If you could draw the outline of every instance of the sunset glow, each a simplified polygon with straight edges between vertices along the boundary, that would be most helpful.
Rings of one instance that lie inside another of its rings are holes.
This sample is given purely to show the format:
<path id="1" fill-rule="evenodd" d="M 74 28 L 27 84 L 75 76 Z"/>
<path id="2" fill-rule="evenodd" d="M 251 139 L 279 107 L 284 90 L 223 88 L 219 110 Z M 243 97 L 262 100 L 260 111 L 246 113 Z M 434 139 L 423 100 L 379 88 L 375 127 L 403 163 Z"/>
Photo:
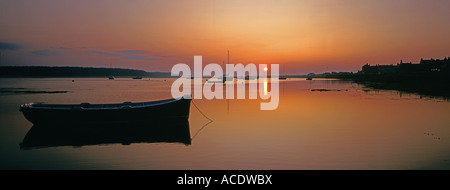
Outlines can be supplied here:
<path id="1" fill-rule="evenodd" d="M 18 1 L 6 0 L 0 2 L 0 19 L 1 65 L 39 65 L 64 66 L 117 67 L 169 72 L 172 66 L 178 63 L 192 64 L 194 55 L 202 55 L 206 63 L 222 63 L 227 61 L 227 50 L 230 50 L 230 63 L 280 64 L 283 73 L 294 74 L 305 74 L 311 72 L 342 71 L 358 71 L 364 63 L 377 64 L 394 64 L 400 61 L 417 61 L 421 58 L 441 58 L 449 56 L 450 42 L 450 26 L 446 24 L 450 15 L 449 9 L 450 1 L 427 1 L 411 0 L 389 1 L 361 1 L 351 0 L 338 2 L 329 0 L 311 1 L 288 0 L 284 1 L 255 0 L 245 1 L 204 0 L 192 1 L 137 1 L 105 0 L 84 2 L 48 0 L 40 1 Z"/>
<path id="2" fill-rule="evenodd" d="M 208 187 L 214 188 L 256 185 L 279 189 L 311 183 L 313 179 L 331 184 L 359 181 L 374 184 L 397 182 L 403 186 L 408 183 L 395 177 L 377 175 L 319 174 L 313 170 L 446 170 L 450 170 L 450 58 L 450 0 L 158 0 L 0 0 L 0 147 L 1 155 L 0 170 L 146 170 L 145 185 L 170 189 Z M 30 173 L 25 179 L 39 181 L 35 176 L 47 181 L 54 176 L 34 175 Z M 427 174 L 416 177 L 422 181 L 436 182 L 438 178 Z M 12 174 L 2 180 L 14 183 L 20 176 Z M 82 175 L 91 182 L 106 184 L 103 180 Z M 137 178 L 127 174 L 134 183 Z M 114 176 L 122 181 L 124 177 Z"/>

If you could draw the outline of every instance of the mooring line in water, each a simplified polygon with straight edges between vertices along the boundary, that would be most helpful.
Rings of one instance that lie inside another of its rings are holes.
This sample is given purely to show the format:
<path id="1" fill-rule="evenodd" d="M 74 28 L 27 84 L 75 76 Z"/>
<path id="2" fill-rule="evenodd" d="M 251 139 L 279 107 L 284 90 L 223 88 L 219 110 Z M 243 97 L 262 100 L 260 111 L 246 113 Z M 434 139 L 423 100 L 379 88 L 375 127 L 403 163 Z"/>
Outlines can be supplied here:
<path id="1" fill-rule="evenodd" d="M 191 142 L 200 132 L 201 131 L 208 125 L 213 122 L 211 121 L 209 121 L 209 122 L 205 124 L 191 137 Z"/>
<path id="2" fill-rule="evenodd" d="M 200 113 L 211 122 L 213 122 L 213 120 L 206 116 L 197 106 L 193 100 L 191 101 L 196 108 L 199 112 Z"/>
<path id="3" fill-rule="evenodd" d="M 200 114 L 202 114 L 205 118 L 209 120 L 209 122 L 208 122 L 201 127 L 191 138 L 191 142 L 200 132 L 201 131 L 208 125 L 213 122 L 213 120 L 206 116 L 198 107 L 193 100 L 191 101 Z"/>

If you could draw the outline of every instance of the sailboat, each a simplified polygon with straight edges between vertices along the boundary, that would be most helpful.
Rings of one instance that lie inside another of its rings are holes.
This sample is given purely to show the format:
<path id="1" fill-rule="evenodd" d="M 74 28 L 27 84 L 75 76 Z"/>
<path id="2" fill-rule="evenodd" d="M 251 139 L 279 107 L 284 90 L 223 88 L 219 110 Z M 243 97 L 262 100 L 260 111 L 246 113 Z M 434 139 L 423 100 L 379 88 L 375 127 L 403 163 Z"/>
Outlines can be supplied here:
<path id="1" fill-rule="evenodd" d="M 142 79 L 142 77 L 140 76 L 136 76 L 131 79 Z"/>
<path id="2" fill-rule="evenodd" d="M 224 76 L 223 79 L 224 83 L 226 81 L 230 81 L 234 80 L 233 77 Z M 226 65 L 228 69 L 229 61 L 229 50 L 228 50 L 227 65 Z"/>
<path id="3" fill-rule="evenodd" d="M 207 82 L 212 83 L 225 83 L 227 81 L 232 81 L 233 79 L 231 76 L 230 78 L 224 75 L 221 77 L 215 78 L 211 78 L 208 80 L 207 81 Z M 229 49 L 228 51 L 228 64 L 226 65 L 228 68 L 229 62 Z"/>
<path id="4" fill-rule="evenodd" d="M 108 78 L 110 79 L 108 80 L 113 80 L 116 78 L 112 75 L 111 74 Z M 112 57 L 110 63 L 110 68 L 112 68 Z"/>

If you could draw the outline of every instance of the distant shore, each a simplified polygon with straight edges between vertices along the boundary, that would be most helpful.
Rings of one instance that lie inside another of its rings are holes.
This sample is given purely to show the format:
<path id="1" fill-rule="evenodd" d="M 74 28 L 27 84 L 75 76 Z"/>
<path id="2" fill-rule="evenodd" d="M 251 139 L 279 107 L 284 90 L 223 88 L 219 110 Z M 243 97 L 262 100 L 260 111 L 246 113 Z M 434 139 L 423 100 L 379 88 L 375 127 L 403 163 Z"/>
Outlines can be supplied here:
<path id="1" fill-rule="evenodd" d="M 418 66 L 409 62 L 407 66 L 402 63 L 395 66 L 389 66 L 391 70 L 386 70 L 386 66 L 380 65 L 374 66 L 364 65 L 362 70 L 356 73 L 348 72 L 335 72 L 319 74 L 311 73 L 307 75 L 280 75 L 280 77 L 287 78 L 333 78 L 343 80 L 348 80 L 376 89 L 396 90 L 424 95 L 445 97 L 450 99 L 450 75 L 448 71 L 448 63 L 442 64 L 443 66 L 439 67 L 439 72 L 432 71 L 422 72 L 417 72 L 417 69 L 412 72 L 401 67 L 409 66 Z M 169 72 L 149 72 L 142 70 L 115 68 L 74 67 L 59 67 L 37 66 L 0 66 L 0 78 L 107 78 L 111 76 L 122 78 L 131 78 L 135 77 L 152 78 L 172 78 Z M 380 74 L 380 70 L 385 72 Z"/>
<path id="2" fill-rule="evenodd" d="M 106 78 L 110 76 L 119 77 L 134 77 L 138 76 L 141 77 L 164 78 L 171 77 L 169 72 L 147 72 L 143 70 L 128 69 L 116 68 L 105 68 L 83 67 L 60 67 L 38 66 L 0 66 L 0 78 L 17 78 L 21 77 L 30 78 L 36 77 L 34 78 L 78 78 L 83 77 L 102 78 Z"/>

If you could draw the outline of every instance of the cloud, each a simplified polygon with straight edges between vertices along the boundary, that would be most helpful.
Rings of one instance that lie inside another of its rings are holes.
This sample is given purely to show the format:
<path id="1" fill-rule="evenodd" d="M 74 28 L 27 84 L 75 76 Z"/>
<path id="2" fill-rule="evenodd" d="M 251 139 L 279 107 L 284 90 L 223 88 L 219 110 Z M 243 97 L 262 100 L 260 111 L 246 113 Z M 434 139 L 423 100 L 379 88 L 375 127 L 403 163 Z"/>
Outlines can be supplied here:
<path id="1" fill-rule="evenodd" d="M 125 50 L 114 52 L 106 52 L 102 51 L 92 50 L 93 51 L 89 51 L 89 53 L 98 54 L 98 55 L 115 56 L 120 56 L 124 59 L 135 60 L 152 61 L 156 61 L 160 60 L 160 59 L 143 55 L 144 54 L 147 52 L 143 50 Z"/>
<path id="2" fill-rule="evenodd" d="M 14 43 L 4 42 L 0 42 L 0 50 L 18 50 L 22 48 L 22 45 Z"/>
<path id="3" fill-rule="evenodd" d="M 58 49 L 67 50 L 71 50 L 73 48 L 60 46 Z"/>
<path id="4" fill-rule="evenodd" d="M 91 53 L 101 55 L 113 56 L 117 56 L 121 55 L 119 53 L 111 52 L 106 52 L 93 50 L 88 52 Z"/>
<path id="5" fill-rule="evenodd" d="M 146 52 L 142 50 L 122 50 L 124 51 L 120 51 L 120 53 L 127 54 L 127 55 L 138 54 L 143 54 Z"/>
<path id="6" fill-rule="evenodd" d="M 55 49 L 68 50 L 73 49 L 69 47 L 58 46 L 60 47 L 50 46 L 48 47 L 51 49 Z"/>
<path id="7" fill-rule="evenodd" d="M 168 58 L 180 58 L 180 56 L 176 56 L 166 55 L 161 55 L 157 57 Z"/>
<path id="8" fill-rule="evenodd" d="M 58 51 L 51 50 L 45 49 L 41 49 L 43 50 L 30 51 L 29 53 L 36 55 L 43 56 L 55 56 L 60 54 L 60 52 Z"/>
<path id="9" fill-rule="evenodd" d="M 126 59 L 138 60 L 153 61 L 158 61 L 159 59 L 154 58 L 146 56 L 140 55 L 126 55 L 122 57 Z"/>

